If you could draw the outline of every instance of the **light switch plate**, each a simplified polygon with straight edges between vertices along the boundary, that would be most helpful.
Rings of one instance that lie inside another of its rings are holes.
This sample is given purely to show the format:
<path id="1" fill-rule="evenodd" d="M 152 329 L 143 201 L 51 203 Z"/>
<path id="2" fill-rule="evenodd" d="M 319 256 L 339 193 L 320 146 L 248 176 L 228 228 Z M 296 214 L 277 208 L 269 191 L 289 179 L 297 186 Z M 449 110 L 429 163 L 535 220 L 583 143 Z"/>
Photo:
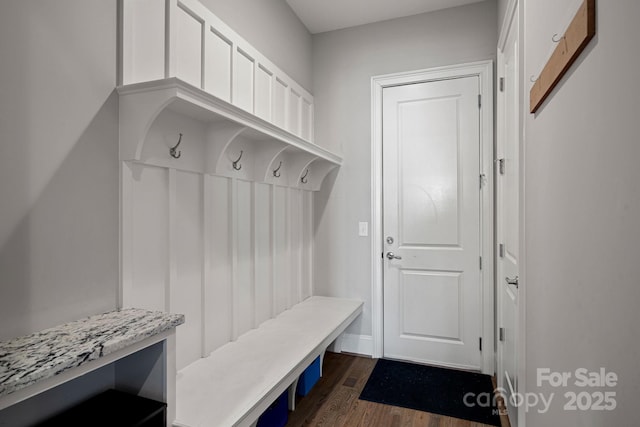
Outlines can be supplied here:
<path id="1" fill-rule="evenodd" d="M 368 236 L 368 222 L 359 222 L 359 236 L 366 237 Z"/>

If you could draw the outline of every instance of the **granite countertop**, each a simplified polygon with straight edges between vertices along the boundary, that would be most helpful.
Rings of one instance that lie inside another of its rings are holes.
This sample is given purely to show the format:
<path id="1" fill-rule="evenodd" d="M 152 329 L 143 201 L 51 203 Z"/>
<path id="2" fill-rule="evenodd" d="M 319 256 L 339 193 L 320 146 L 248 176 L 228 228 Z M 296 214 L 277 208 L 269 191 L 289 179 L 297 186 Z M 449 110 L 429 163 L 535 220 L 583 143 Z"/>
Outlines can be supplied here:
<path id="1" fill-rule="evenodd" d="M 32 334 L 6 341 L 0 342 L 0 397 L 4 396 L 38 382 L 52 377 L 62 372 L 117 351 L 148 338 L 176 327 L 184 322 L 184 316 L 133 308 L 129 308 L 93 316 L 61 325 Z"/>

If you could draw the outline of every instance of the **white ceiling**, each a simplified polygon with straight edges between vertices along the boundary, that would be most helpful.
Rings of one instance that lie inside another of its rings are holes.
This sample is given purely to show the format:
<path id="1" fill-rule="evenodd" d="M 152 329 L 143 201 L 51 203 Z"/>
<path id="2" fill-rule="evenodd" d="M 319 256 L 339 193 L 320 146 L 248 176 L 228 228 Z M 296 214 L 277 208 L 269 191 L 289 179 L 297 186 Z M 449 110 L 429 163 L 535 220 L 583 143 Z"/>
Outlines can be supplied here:
<path id="1" fill-rule="evenodd" d="M 414 15 L 427 12 L 479 2 L 484 0 L 285 0 L 312 34 L 339 29 L 396 18 Z"/>

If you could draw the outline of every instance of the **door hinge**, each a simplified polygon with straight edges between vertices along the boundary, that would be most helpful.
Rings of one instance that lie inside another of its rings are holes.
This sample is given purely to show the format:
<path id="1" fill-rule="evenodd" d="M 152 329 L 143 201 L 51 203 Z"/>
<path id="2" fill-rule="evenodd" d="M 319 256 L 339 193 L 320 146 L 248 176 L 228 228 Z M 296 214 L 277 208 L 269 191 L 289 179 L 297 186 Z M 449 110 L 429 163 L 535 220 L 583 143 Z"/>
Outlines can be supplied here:
<path id="1" fill-rule="evenodd" d="M 480 93 L 478 96 L 478 107 L 481 108 L 482 106 L 482 96 Z"/>
<path id="2" fill-rule="evenodd" d="M 499 88 L 500 92 L 504 92 L 504 87 L 505 79 L 504 77 L 500 77 L 499 82 Z"/>
<path id="3" fill-rule="evenodd" d="M 486 180 L 486 176 L 483 172 L 483 174 L 480 174 L 479 179 L 479 188 L 482 189 Z"/>
<path id="4" fill-rule="evenodd" d="M 499 330 L 499 341 L 501 342 L 505 341 L 505 332 L 504 328 L 500 327 Z"/>
<path id="5" fill-rule="evenodd" d="M 505 159 L 503 158 L 499 158 L 501 159 L 497 159 L 498 166 L 498 170 L 500 175 L 504 175 L 505 173 Z"/>
<path id="6" fill-rule="evenodd" d="M 480 337 L 479 340 L 479 350 L 482 351 L 482 337 Z"/>
<path id="7" fill-rule="evenodd" d="M 500 258 L 504 258 L 505 253 L 504 250 L 504 244 L 500 243 L 502 244 L 499 244 L 499 254 Z"/>
<path id="8" fill-rule="evenodd" d="M 482 256 L 480 256 L 479 259 L 479 265 L 481 271 L 483 266 Z"/>

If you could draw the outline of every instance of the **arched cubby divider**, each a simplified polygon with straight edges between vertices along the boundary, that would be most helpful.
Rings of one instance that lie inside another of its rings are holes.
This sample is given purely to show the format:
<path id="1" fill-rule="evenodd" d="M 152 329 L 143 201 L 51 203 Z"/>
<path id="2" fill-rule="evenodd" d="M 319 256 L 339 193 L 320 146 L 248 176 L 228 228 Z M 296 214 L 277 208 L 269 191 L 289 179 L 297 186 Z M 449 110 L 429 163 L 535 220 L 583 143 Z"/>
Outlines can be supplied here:
<path id="1" fill-rule="evenodd" d="M 308 177 L 309 189 L 313 191 L 319 191 L 321 188 L 326 177 L 335 169 L 340 166 L 336 164 L 325 160 L 324 159 L 316 158 L 310 166 L 310 177 Z"/>
<path id="2" fill-rule="evenodd" d="M 226 154 L 230 154 L 229 150 L 234 140 L 246 130 L 246 126 L 231 122 L 226 123 L 224 122 L 216 125 L 210 125 L 207 130 L 206 145 L 207 172 L 215 174 L 221 174 L 224 168 L 223 161 Z"/>

